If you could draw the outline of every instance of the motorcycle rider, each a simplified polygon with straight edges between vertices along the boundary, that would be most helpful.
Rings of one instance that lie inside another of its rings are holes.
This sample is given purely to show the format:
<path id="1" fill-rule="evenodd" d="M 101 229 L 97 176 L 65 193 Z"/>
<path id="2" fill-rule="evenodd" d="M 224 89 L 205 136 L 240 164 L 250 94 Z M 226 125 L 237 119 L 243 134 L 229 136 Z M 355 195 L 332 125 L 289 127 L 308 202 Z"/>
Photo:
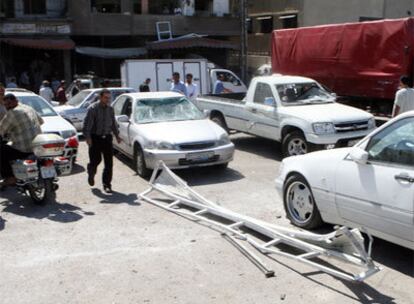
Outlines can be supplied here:
<path id="1" fill-rule="evenodd" d="M 0 152 L 1 159 L 0 174 L 4 179 L 0 186 L 10 186 L 15 185 L 16 179 L 13 175 L 11 164 L 11 161 L 18 159 L 23 159 L 32 154 L 32 141 L 37 135 L 41 133 L 41 125 L 43 124 L 43 120 L 33 108 L 20 103 L 14 94 L 9 93 L 4 96 L 3 102 L 7 112 L 5 116 L 0 121 L 0 136 L 5 136 L 6 134 L 11 143 L 10 145 L 8 144 L 2 143 L 0 147 L 1 151 Z"/>

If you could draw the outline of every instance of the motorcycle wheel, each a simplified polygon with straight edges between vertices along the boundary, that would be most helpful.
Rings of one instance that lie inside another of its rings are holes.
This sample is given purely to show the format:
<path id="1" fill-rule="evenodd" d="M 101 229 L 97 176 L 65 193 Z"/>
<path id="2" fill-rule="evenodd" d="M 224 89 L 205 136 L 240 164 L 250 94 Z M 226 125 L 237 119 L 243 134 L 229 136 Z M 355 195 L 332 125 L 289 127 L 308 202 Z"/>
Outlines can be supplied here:
<path id="1" fill-rule="evenodd" d="M 39 179 L 38 184 L 37 186 L 31 185 L 28 190 L 29 193 L 31 198 L 36 205 L 43 205 L 47 203 L 47 201 L 51 200 L 54 193 L 53 188 L 53 179 Z"/>

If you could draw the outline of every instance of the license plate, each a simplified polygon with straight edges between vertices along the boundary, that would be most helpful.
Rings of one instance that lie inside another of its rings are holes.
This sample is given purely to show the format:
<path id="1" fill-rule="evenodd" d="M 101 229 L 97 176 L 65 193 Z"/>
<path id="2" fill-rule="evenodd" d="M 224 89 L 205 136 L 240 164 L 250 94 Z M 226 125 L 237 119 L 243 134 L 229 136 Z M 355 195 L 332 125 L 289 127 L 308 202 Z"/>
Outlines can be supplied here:
<path id="1" fill-rule="evenodd" d="M 361 140 L 359 139 L 354 139 L 356 140 L 352 140 L 348 141 L 348 147 L 352 147 L 353 146 Z"/>
<path id="2" fill-rule="evenodd" d="M 214 152 L 200 152 L 198 153 L 191 153 L 186 155 L 186 159 L 190 161 L 205 161 L 213 157 L 214 156 Z"/>
<path id="3" fill-rule="evenodd" d="M 56 176 L 56 171 L 54 167 L 52 166 L 48 167 L 41 167 L 41 174 L 42 178 L 52 178 Z"/>

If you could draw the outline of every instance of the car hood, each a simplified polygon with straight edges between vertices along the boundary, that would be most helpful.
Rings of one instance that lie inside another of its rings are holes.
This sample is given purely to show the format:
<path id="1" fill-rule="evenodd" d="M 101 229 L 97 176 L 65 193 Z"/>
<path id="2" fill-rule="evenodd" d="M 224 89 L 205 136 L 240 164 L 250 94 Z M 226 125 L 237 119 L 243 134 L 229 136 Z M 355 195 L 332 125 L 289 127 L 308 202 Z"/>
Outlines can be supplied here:
<path id="1" fill-rule="evenodd" d="M 341 148 L 325 150 L 318 151 L 302 155 L 294 156 L 286 158 L 282 161 L 284 165 L 289 166 L 305 166 L 308 164 L 311 166 L 319 166 L 323 163 L 328 164 L 326 167 L 336 164 L 339 161 L 345 158 L 351 151 L 352 147 L 345 148 Z"/>
<path id="2" fill-rule="evenodd" d="M 76 132 L 75 128 L 67 121 L 60 116 L 49 116 L 45 117 L 42 117 L 45 123 L 41 126 L 42 132 L 47 133 L 52 133 L 72 130 Z"/>
<path id="3" fill-rule="evenodd" d="M 61 105 L 63 106 L 58 106 L 54 107 L 55 111 L 56 111 L 61 114 L 61 113 L 65 113 L 72 112 L 70 111 L 76 109 L 76 108 L 70 105 Z"/>
<path id="4" fill-rule="evenodd" d="M 304 120 L 312 122 L 327 122 L 338 123 L 345 122 L 362 121 L 367 120 L 373 117 L 372 115 L 362 110 L 336 103 L 329 103 L 327 104 L 316 104 L 296 106 L 286 106 L 284 109 L 285 114 L 291 116 L 298 117 Z"/>
<path id="5" fill-rule="evenodd" d="M 205 119 L 203 120 L 193 120 L 170 122 L 166 122 L 143 124 L 136 125 L 143 136 L 150 141 L 164 141 L 175 144 L 194 142 L 215 141 L 219 139 L 221 135 L 225 134 L 224 130 L 212 121 Z"/>

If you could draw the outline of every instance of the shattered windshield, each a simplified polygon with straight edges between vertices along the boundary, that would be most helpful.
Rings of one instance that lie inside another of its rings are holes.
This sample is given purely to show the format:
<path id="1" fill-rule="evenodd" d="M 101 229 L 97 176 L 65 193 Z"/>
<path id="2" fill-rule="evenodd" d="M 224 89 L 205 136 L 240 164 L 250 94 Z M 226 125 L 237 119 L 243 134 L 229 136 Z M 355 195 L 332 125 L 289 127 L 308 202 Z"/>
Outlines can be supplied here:
<path id="1" fill-rule="evenodd" d="M 335 98 L 331 94 L 325 90 L 315 82 L 311 82 L 307 83 L 294 83 L 280 84 L 276 85 L 276 88 L 282 103 L 289 105 L 290 104 L 294 105 L 303 104 L 326 103 L 334 102 Z"/>
<path id="2" fill-rule="evenodd" d="M 200 110 L 192 103 L 184 97 L 174 97 L 170 98 L 148 99 L 137 100 L 136 104 L 134 117 L 136 122 L 141 124 L 148 123 L 163 122 L 172 121 L 195 120 L 203 119 L 205 117 Z"/>

